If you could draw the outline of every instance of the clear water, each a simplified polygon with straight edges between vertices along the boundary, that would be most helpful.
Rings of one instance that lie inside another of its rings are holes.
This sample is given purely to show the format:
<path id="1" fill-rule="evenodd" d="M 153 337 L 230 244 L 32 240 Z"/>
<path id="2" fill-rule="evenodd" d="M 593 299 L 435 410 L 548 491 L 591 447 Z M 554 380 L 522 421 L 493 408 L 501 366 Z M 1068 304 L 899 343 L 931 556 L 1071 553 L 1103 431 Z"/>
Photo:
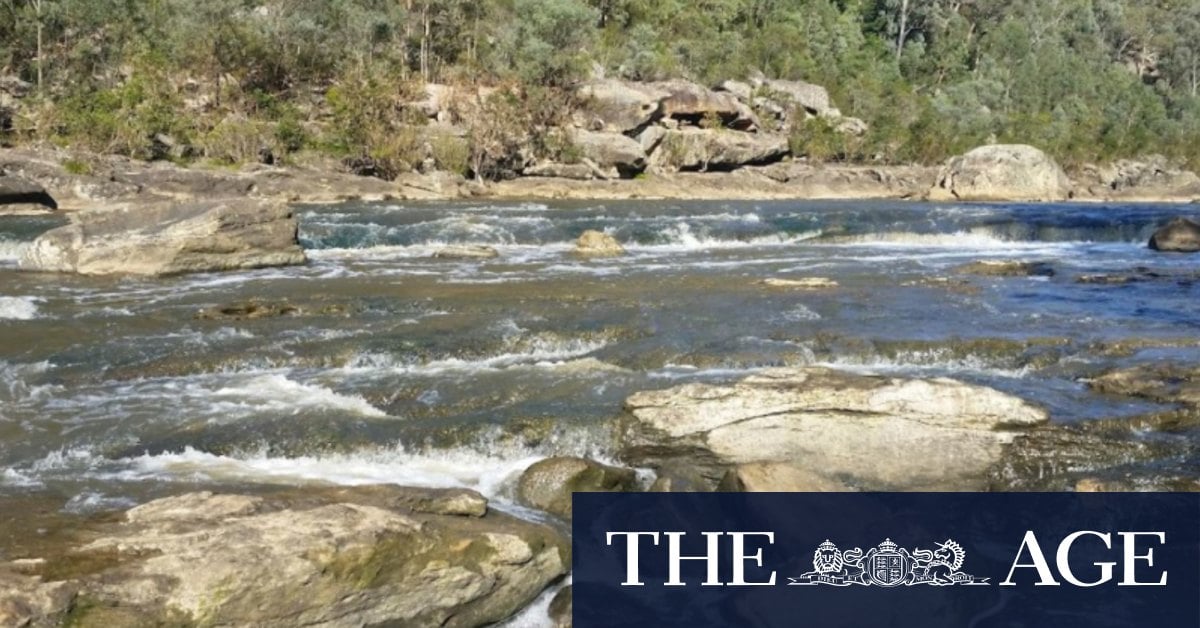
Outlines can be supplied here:
<path id="1" fill-rule="evenodd" d="M 0 500 L 30 493 L 58 495 L 76 512 L 124 507 L 156 495 L 203 487 L 312 482 L 470 486 L 507 502 L 515 475 L 541 456 L 567 453 L 609 458 L 614 454 L 609 429 L 628 393 L 691 381 L 729 381 L 768 366 L 826 364 L 867 372 L 953 377 L 991 385 L 1046 406 L 1059 423 L 1132 416 L 1163 407 L 1089 392 L 1085 379 L 1112 367 L 1153 360 L 1200 360 L 1200 257 L 1155 254 L 1144 245 L 1156 226 L 1195 207 L 1099 205 L 948 205 L 878 202 L 687 202 L 497 203 L 477 202 L 301 206 L 301 239 L 312 261 L 304 267 L 162 279 L 94 278 L 16 273 L 20 247 L 61 218 L 0 218 Z M 1134 473 L 1200 476 L 1197 434 L 1173 434 L 1173 454 L 1133 469 Z M 299 306 L 298 315 L 253 320 L 198 319 L 200 310 L 253 299 Z M 979 277 L 956 274 L 956 266 L 982 260 L 1044 261 L 1056 271 L 1053 277 Z M 572 242 L 585 228 L 607 230 L 628 247 L 625 258 L 583 259 L 572 254 Z M 490 244 L 501 252 L 497 259 L 461 261 L 430 258 L 441 245 Z M 770 277 L 835 279 L 837 290 L 778 290 L 758 283 Z M 1135 272 L 1154 277 L 1121 285 L 1078 283 L 1080 275 Z"/>

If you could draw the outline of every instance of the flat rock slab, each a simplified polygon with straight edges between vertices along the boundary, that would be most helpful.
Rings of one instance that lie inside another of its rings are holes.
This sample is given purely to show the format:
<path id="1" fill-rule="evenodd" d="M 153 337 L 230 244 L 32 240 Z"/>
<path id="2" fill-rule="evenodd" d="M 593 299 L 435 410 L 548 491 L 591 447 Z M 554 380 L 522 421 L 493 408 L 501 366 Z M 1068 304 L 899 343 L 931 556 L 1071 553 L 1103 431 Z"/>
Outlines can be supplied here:
<path id="1" fill-rule="evenodd" d="M 505 619 L 534 599 L 545 587 L 568 570 L 567 541 L 551 528 L 488 511 L 486 501 L 475 492 L 460 490 L 441 491 L 387 486 L 308 488 L 267 495 L 192 493 L 154 501 L 129 510 L 119 522 L 91 524 L 74 546 L 55 548 L 52 554 L 0 563 L 0 622 L 4 625 L 63 625 L 113 628 L 153 625 L 289 626 L 478 626 Z"/>
<path id="2" fill-rule="evenodd" d="M 156 276 L 303 264 L 307 260 L 297 241 L 298 224 L 291 210 L 283 202 L 249 199 L 228 199 L 202 202 L 165 202 L 141 203 L 75 213 L 71 223 L 43 234 L 28 247 L 18 263 L 21 270 L 77 273 L 88 275 L 132 274 Z"/>
<path id="3" fill-rule="evenodd" d="M 719 480 L 730 466 L 761 462 L 786 462 L 804 471 L 867 489 L 968 489 L 984 487 L 987 468 L 1000 460 L 1004 449 L 1023 429 L 1047 422 L 1047 412 L 1009 394 L 944 378 L 924 380 L 860 375 L 822 368 L 768 369 L 731 385 L 687 384 L 664 390 L 637 393 L 629 397 L 619 433 L 622 460 L 635 466 L 693 465 L 700 475 Z"/>

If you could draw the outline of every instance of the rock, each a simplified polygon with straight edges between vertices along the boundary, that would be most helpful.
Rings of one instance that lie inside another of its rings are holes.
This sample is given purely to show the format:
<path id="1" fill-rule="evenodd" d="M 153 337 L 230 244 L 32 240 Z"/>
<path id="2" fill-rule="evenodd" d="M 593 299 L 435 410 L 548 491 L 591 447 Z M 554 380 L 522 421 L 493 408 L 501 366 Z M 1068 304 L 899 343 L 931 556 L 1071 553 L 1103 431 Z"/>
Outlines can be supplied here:
<path id="1" fill-rule="evenodd" d="M 719 130 L 686 128 L 677 130 L 667 130 L 650 159 L 651 170 L 662 172 L 708 170 L 732 170 L 743 166 L 766 164 L 780 160 L 790 152 L 786 136 L 760 133 L 750 134 Z"/>
<path id="2" fill-rule="evenodd" d="M 976 148 L 963 155 L 951 158 L 942 169 L 929 193 L 930 200 L 999 201 L 1059 201 L 1067 199 L 1071 193 L 1071 183 L 1059 165 L 1042 151 L 1028 145 L 990 145 Z"/>
<path id="3" fill-rule="evenodd" d="M 923 380 L 860 375 L 821 368 L 769 369 L 730 385 L 687 384 L 664 390 L 635 393 L 627 399 L 618 434 L 621 460 L 633 466 L 689 465 L 716 483 L 731 465 L 781 461 L 807 473 L 842 479 L 866 490 L 942 489 L 949 490 L 976 490 L 987 485 L 987 472 L 1022 429 L 1047 422 L 1048 413 L 1018 398 L 987 388 L 943 378 Z"/>
<path id="4" fill-rule="evenodd" d="M 301 313 L 301 308 L 286 302 L 266 302 L 253 300 L 248 302 L 213 307 L 204 309 L 197 313 L 196 318 L 204 320 L 250 320 L 288 316 L 293 316 Z"/>
<path id="5" fill-rule="evenodd" d="M 669 94 L 662 100 L 663 114 L 667 117 L 694 125 L 700 125 L 706 117 L 715 116 L 721 124 L 732 129 L 743 131 L 755 130 L 761 126 L 752 110 L 731 93 L 714 91 L 697 84 L 682 80 L 655 83 L 654 86 Z"/>
<path id="6" fill-rule="evenodd" d="M 593 256 L 616 256 L 625 254 L 625 248 L 612 236 L 596 230 L 587 230 L 580 235 L 576 242 L 575 252 L 582 255 Z"/>
<path id="7" fill-rule="evenodd" d="M 795 289 L 827 289 L 836 288 L 840 285 L 836 281 L 828 278 L 814 277 L 809 278 L 794 279 L 778 278 L 768 278 L 761 281 L 761 284 L 769 287 Z"/>
<path id="8" fill-rule="evenodd" d="M 1075 485 L 1075 492 L 1129 492 L 1132 487 L 1125 483 L 1091 477 L 1086 477 L 1078 480 Z"/>
<path id="9" fill-rule="evenodd" d="M 571 628 L 572 624 L 573 600 L 572 586 L 569 585 L 562 588 L 555 596 L 552 600 L 548 608 L 548 614 L 553 628 Z"/>
<path id="10" fill-rule="evenodd" d="M 724 80 L 714 87 L 714 91 L 724 92 L 728 92 L 743 102 L 748 103 L 752 100 L 754 88 L 750 84 L 734 80 Z"/>
<path id="11" fill-rule="evenodd" d="M 1200 367 L 1168 363 L 1140 365 L 1111 371 L 1090 381 L 1090 387 L 1097 392 L 1142 398 L 1161 403 L 1177 403 L 1192 407 L 1200 407 Z"/>
<path id="12" fill-rule="evenodd" d="M 58 208 L 57 202 L 53 199 L 41 185 L 28 181 L 19 177 L 10 175 L 0 169 L 0 213 L 5 213 L 6 206 L 37 206 L 41 208 L 54 210 Z"/>
<path id="13" fill-rule="evenodd" d="M 34 271 L 73 272 L 88 275 L 129 274 L 154 276 L 301 264 L 307 260 L 297 241 L 297 221 L 284 203 L 242 199 L 230 199 L 204 202 L 138 204 L 81 212 L 72 215 L 72 223 L 46 232 L 27 248 L 19 261 L 19 269 Z"/>
<path id="14" fill-rule="evenodd" d="M 812 115 L 828 116 L 836 113 L 839 118 L 841 114 L 832 106 L 830 97 L 827 90 L 821 86 L 801 81 L 771 80 L 762 80 L 761 85 L 765 89 L 778 95 Z"/>
<path id="15" fill-rule="evenodd" d="M 434 490 L 381 485 L 349 488 L 305 488 L 256 496 L 195 493 L 157 500 L 130 510 L 120 522 L 92 522 L 71 546 L 47 548 L 45 560 L 30 577 L 9 576 L 12 564 L 0 563 L 0 618 L 21 620 L 3 625 L 137 626 L 141 625 L 324 626 L 402 625 L 407 626 L 478 626 L 503 620 L 527 604 L 569 569 L 567 540 L 550 527 L 517 520 L 501 513 L 435 514 L 410 507 L 417 503 L 443 503 Z M 463 491 L 448 491 L 449 502 L 462 502 Z"/>
<path id="16" fill-rule="evenodd" d="M 1155 232 L 1149 242 L 1149 248 L 1156 251 L 1169 252 L 1200 252 L 1200 224 L 1184 217 L 1174 218 L 1170 223 Z"/>
<path id="17" fill-rule="evenodd" d="M 599 133 L 581 130 L 575 130 L 571 138 L 572 142 L 585 159 L 589 160 L 602 169 L 614 168 L 624 177 L 631 177 L 644 170 L 646 163 L 646 154 L 638 141 L 617 133 Z"/>
<path id="18" fill-rule="evenodd" d="M 786 463 L 763 462 L 739 465 L 729 470 L 718 486 L 718 490 L 728 492 L 846 492 L 854 490 L 845 484 Z"/>
<path id="19" fill-rule="evenodd" d="M 15 98 L 24 98 L 30 93 L 34 86 L 30 83 L 21 79 L 16 76 L 7 74 L 0 77 L 0 93 L 6 94 Z"/>
<path id="20" fill-rule="evenodd" d="M 652 154 L 667 134 L 667 129 L 661 126 L 655 125 L 646 128 L 636 137 L 642 147 L 643 151 L 648 155 Z"/>
<path id="21" fill-rule="evenodd" d="M 522 503 L 570 520 L 572 512 L 572 494 L 576 492 L 626 492 L 636 488 L 636 475 L 633 470 L 608 466 L 586 459 L 571 457 L 557 457 L 542 460 L 532 465 L 521 475 L 518 485 L 518 496 Z"/>
<path id="22" fill-rule="evenodd" d="M 583 101 L 580 107 L 584 115 L 594 117 L 601 120 L 605 130 L 618 133 L 632 133 L 651 124 L 662 116 L 661 100 L 667 96 L 666 92 L 644 84 L 638 84 L 612 79 L 601 79 L 587 82 L 578 89 L 578 95 Z"/>
<path id="23" fill-rule="evenodd" d="M 434 252 L 431 257 L 441 259 L 487 259 L 499 257 L 499 252 L 493 247 L 482 245 L 450 245 L 442 248 Z"/>
<path id="24" fill-rule="evenodd" d="M 955 272 L 962 274 L 1001 277 L 1053 277 L 1056 273 L 1050 264 L 1043 262 L 1030 262 L 999 260 L 984 260 L 955 267 Z"/>

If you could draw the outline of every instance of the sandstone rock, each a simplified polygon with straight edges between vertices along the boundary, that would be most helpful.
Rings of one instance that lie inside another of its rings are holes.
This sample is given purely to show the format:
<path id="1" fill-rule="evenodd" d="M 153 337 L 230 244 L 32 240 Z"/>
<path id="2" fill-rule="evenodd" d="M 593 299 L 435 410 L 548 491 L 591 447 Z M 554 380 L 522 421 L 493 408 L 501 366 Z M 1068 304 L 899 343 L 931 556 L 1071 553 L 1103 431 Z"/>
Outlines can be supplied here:
<path id="1" fill-rule="evenodd" d="M 1053 277 L 1056 273 L 1052 266 L 1044 262 L 1029 262 L 1002 260 L 984 260 L 955 267 L 955 272 L 962 274 L 1003 277 Z"/>
<path id="2" fill-rule="evenodd" d="M 58 209 L 56 202 L 41 185 L 8 174 L 0 169 L 0 214 L 12 206 L 35 206 L 45 209 Z"/>
<path id="3" fill-rule="evenodd" d="M 740 133 L 720 130 L 686 128 L 677 130 L 668 130 L 651 156 L 650 165 L 653 170 L 667 172 L 682 170 L 729 170 L 748 165 L 766 164 L 780 160 L 789 153 L 788 139 L 781 135 Z"/>
<path id="4" fill-rule="evenodd" d="M 0 616 L 35 626 L 66 625 L 118 627 L 147 625 L 320 626 L 404 625 L 409 626 L 477 626 L 503 620 L 524 606 L 568 570 L 567 541 L 549 527 L 525 522 L 494 512 L 483 515 L 429 514 L 408 506 L 415 502 L 441 503 L 432 490 L 380 485 L 345 489 L 308 488 L 263 496 L 191 494 L 154 501 L 129 511 L 121 523 L 90 522 L 85 544 L 54 549 L 33 577 L 9 577 L 11 564 L 0 563 Z M 462 501 L 461 491 L 455 491 L 449 501 Z"/>
<path id="5" fill-rule="evenodd" d="M 781 95 L 784 99 L 801 108 L 811 115 L 818 115 L 827 116 L 838 112 L 833 107 L 827 90 L 821 86 L 801 81 L 771 80 L 763 80 L 760 85 L 769 91 Z M 841 117 L 839 112 L 836 117 Z"/>
<path id="6" fill-rule="evenodd" d="M 581 108 L 585 115 L 593 116 L 601 120 L 606 131 L 620 133 L 631 133 L 650 124 L 662 116 L 661 100 L 668 94 L 651 86 L 612 79 L 599 79 L 586 83 L 577 91 L 583 102 Z"/>
<path id="7" fill-rule="evenodd" d="M 725 80 L 716 85 L 714 89 L 717 91 L 730 93 L 743 102 L 747 103 L 751 101 L 754 89 L 750 84 L 734 80 Z"/>
<path id="8" fill-rule="evenodd" d="M 442 248 L 434 252 L 432 257 L 440 259 L 487 259 L 499 257 L 499 252 L 493 247 L 481 245 L 450 245 Z"/>
<path id="9" fill-rule="evenodd" d="M 1057 201 L 1067 199 L 1071 193 L 1071 183 L 1058 164 L 1040 150 L 1028 145 L 990 145 L 976 148 L 963 155 L 952 158 L 940 171 L 937 180 L 929 193 L 930 200 L 1004 201 Z"/>
<path id="10" fill-rule="evenodd" d="M 814 277 L 809 278 L 792 279 L 782 278 L 768 278 L 759 282 L 765 286 L 777 288 L 800 289 L 810 290 L 815 289 L 826 289 L 837 288 L 839 285 L 836 281 L 828 278 Z"/>
<path id="11" fill-rule="evenodd" d="M 724 126 L 737 130 L 745 131 L 757 129 L 761 126 L 752 110 L 731 93 L 714 91 L 682 79 L 653 84 L 668 94 L 662 101 L 664 116 L 695 125 L 699 124 L 708 116 L 716 116 Z"/>
<path id="12" fill-rule="evenodd" d="M 1192 407 L 1200 407 L 1200 367 L 1182 365 L 1170 363 L 1146 364 L 1114 370 L 1097 377 L 1090 382 L 1090 387 L 1097 392 L 1136 397 L 1164 403 L 1177 403 Z"/>
<path id="13" fill-rule="evenodd" d="M 1200 252 L 1200 224 L 1187 218 L 1180 217 L 1173 220 L 1165 226 L 1157 230 L 1150 239 L 1149 246 L 1152 250 L 1167 252 Z"/>
<path id="14" fill-rule="evenodd" d="M 859 375 L 822 368 L 770 369 L 730 385 L 687 384 L 660 391 L 639 392 L 629 397 L 618 434 L 621 459 L 634 466 L 690 465 L 717 482 L 730 465 L 782 461 L 808 473 L 844 479 L 868 490 L 931 489 L 977 489 L 986 485 L 986 473 L 1021 429 L 1047 422 L 1047 412 L 1017 398 L 991 389 L 943 378 L 924 380 Z"/>
<path id="15" fill-rule="evenodd" d="M 845 492 L 854 490 L 845 484 L 787 463 L 762 462 L 739 465 L 729 470 L 718 486 L 718 490 L 730 492 Z"/>
<path id="16" fill-rule="evenodd" d="M 576 242 L 575 252 L 580 255 L 593 256 L 610 256 L 623 255 L 626 251 L 613 236 L 594 230 L 587 230 L 580 235 Z"/>
<path id="17" fill-rule="evenodd" d="M 577 129 L 572 135 L 571 141 L 584 157 L 602 169 L 615 168 L 622 176 L 631 177 L 643 170 L 646 164 L 646 155 L 638 141 L 617 133 L 597 133 Z"/>
<path id="18" fill-rule="evenodd" d="M 91 275 L 122 274 L 163 275 L 303 264 L 305 256 L 297 241 L 297 223 L 290 209 L 282 203 L 239 199 L 202 202 L 141 204 L 75 213 L 71 224 L 51 230 L 38 238 L 26 249 L 19 262 L 21 270 L 67 272 Z"/>
<path id="19" fill-rule="evenodd" d="M 586 459 L 570 457 L 557 457 L 542 460 L 532 465 L 521 475 L 518 485 L 518 495 L 521 501 L 527 505 L 569 519 L 572 514 L 572 494 L 576 492 L 625 492 L 635 489 L 636 476 L 633 470 L 608 466 Z"/>

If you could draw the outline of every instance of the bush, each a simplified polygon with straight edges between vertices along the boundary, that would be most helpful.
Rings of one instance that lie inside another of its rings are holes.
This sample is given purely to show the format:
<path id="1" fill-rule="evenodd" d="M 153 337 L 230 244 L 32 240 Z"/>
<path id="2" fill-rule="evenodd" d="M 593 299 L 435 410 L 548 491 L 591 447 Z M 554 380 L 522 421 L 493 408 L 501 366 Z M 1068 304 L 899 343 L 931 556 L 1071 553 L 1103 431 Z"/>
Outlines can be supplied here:
<path id="1" fill-rule="evenodd" d="M 792 118 L 797 120 L 793 125 L 789 138 L 789 145 L 793 155 L 803 155 L 813 161 L 822 162 L 842 158 L 845 153 L 844 137 L 824 117 L 812 117 L 805 119 L 802 111 L 796 111 Z"/>
<path id="2" fill-rule="evenodd" d="M 437 135 L 430 142 L 432 148 L 434 161 L 438 169 L 455 173 L 465 176 L 469 173 L 471 153 L 469 143 L 464 139 L 448 135 Z"/>

